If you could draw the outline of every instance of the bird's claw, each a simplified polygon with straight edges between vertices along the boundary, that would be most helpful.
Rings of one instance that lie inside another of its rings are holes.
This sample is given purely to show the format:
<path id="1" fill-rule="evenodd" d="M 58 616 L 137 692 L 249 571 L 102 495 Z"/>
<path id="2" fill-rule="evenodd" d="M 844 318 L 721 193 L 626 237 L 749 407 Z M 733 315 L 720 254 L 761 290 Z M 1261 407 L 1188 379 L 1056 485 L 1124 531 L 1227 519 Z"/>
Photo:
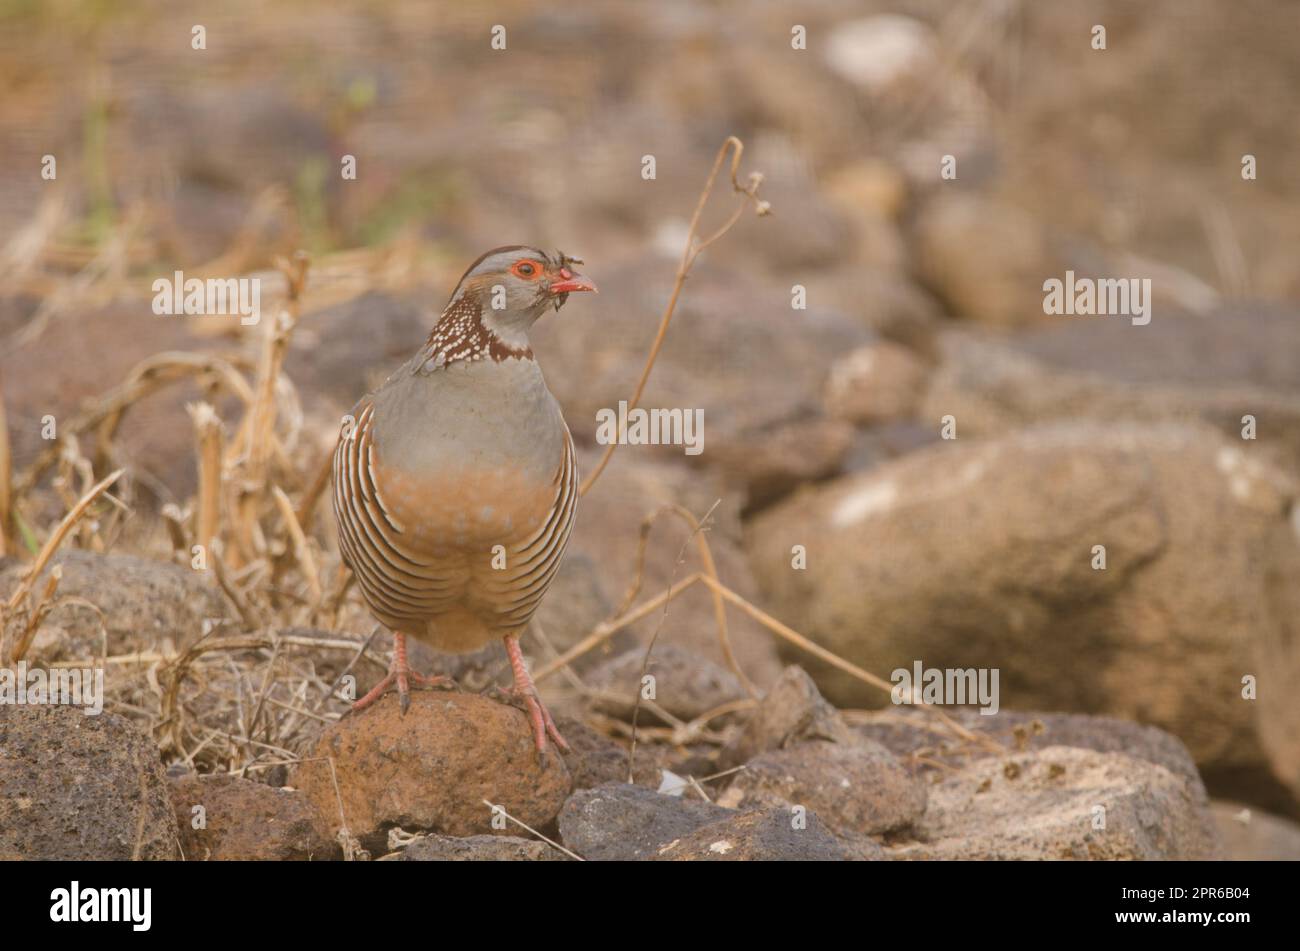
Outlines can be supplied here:
<path id="1" fill-rule="evenodd" d="M 459 687 L 452 678 L 441 675 L 425 675 L 414 672 L 408 668 L 392 668 L 385 677 L 363 697 L 352 704 L 351 712 L 357 712 L 370 706 L 395 686 L 399 699 L 399 713 L 404 716 L 410 708 L 410 689 L 446 689 L 455 690 Z"/>

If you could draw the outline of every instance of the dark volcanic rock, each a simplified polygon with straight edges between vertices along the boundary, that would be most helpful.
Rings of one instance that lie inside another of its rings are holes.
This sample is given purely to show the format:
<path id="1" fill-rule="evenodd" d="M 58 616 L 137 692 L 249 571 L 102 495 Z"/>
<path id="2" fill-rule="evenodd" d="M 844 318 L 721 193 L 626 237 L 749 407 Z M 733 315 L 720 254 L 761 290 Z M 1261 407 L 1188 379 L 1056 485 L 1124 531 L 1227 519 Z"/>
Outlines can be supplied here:
<path id="1" fill-rule="evenodd" d="M 106 860 L 166 860 L 176 858 L 177 828 L 156 744 L 122 717 L 106 713 L 89 717 L 73 706 L 0 706 L 0 859 L 101 861 Z"/>
<path id="2" fill-rule="evenodd" d="M 185 858 L 189 860 L 316 860 L 337 858 L 341 847 L 326 833 L 327 825 L 307 798 L 298 791 L 274 787 L 227 774 L 174 778 L 169 780 L 170 793 Z"/>
<path id="3" fill-rule="evenodd" d="M 225 618 L 227 609 L 209 573 L 172 563 L 122 554 L 70 550 L 59 553 L 52 563 L 63 568 L 56 596 L 80 599 L 99 608 L 104 620 L 101 630 L 99 615 L 84 605 L 74 601 L 55 607 L 47 616 L 33 644 L 31 655 L 47 661 L 82 659 L 98 656 L 106 647 L 108 654 L 154 649 L 167 640 L 182 649 L 204 634 L 204 620 Z M 26 570 L 25 566 L 11 569 L 0 576 L 0 597 L 7 597 Z M 39 591 L 50 569 L 46 570 L 34 587 Z M 108 636 L 107 645 L 102 641 L 105 628 Z"/>
<path id="4" fill-rule="evenodd" d="M 1185 780 L 1162 767 L 1117 753 L 1099 753 L 1079 748 L 1051 747 L 1043 750 L 984 760 L 952 774 L 930 789 L 930 806 L 914 831 L 920 842 L 889 850 L 893 859 L 1033 860 L 1056 859 L 1092 860 L 1215 859 L 1222 853 L 1208 804 L 1198 798 Z"/>
<path id="5" fill-rule="evenodd" d="M 750 716 L 742 730 L 721 752 L 718 763 L 725 769 L 744 763 L 762 752 L 782 749 L 794 743 L 816 739 L 848 744 L 856 742 L 857 736 L 845 723 L 836 709 L 822 697 L 812 679 L 801 667 L 791 666 L 786 668 Z"/>
<path id="6" fill-rule="evenodd" d="M 659 847 L 648 858 L 654 861 L 841 861 L 850 857 L 846 851 L 815 815 L 810 813 L 796 821 L 788 808 L 775 807 L 770 809 L 745 812 L 705 826 Z"/>
<path id="7" fill-rule="evenodd" d="M 587 860 L 624 860 L 648 858 L 660 847 L 705 825 L 735 815 L 731 810 L 700 801 L 661 794 L 640 786 L 623 783 L 609 783 L 602 786 L 577 792 L 565 804 L 559 816 L 559 826 L 564 845 Z"/>
<path id="8" fill-rule="evenodd" d="M 417 838 L 396 856 L 401 861 L 568 861 L 567 856 L 541 841 L 501 835 L 481 835 L 462 837 L 430 835 Z"/>
<path id="9" fill-rule="evenodd" d="M 812 741 L 759 755 L 748 761 L 719 800 L 721 804 L 743 808 L 780 803 L 802 807 L 820 817 L 832 831 L 839 835 L 878 834 L 907 826 L 918 819 L 926 808 L 926 789 L 887 749 L 867 739 L 851 744 Z"/>

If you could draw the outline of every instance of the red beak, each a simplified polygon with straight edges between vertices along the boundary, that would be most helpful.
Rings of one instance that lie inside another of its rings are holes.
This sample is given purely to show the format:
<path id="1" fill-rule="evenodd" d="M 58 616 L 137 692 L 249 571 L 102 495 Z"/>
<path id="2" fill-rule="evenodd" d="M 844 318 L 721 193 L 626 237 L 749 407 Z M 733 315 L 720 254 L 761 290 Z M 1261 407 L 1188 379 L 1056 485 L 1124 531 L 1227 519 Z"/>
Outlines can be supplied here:
<path id="1" fill-rule="evenodd" d="M 548 292 L 552 295 L 582 291 L 598 292 L 596 285 L 588 278 L 565 267 L 560 269 L 558 275 L 559 279 L 552 282 Z"/>

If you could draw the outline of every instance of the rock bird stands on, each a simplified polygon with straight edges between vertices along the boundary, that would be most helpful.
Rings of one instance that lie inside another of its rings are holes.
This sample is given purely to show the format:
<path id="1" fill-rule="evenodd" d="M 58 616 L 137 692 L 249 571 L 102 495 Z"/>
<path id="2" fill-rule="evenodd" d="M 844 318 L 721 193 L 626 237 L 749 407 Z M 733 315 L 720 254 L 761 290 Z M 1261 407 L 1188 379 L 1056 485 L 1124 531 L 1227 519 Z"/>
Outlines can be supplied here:
<path id="1" fill-rule="evenodd" d="M 409 685 L 447 685 L 448 679 L 413 673 L 407 662 L 406 637 L 413 637 L 443 651 L 470 652 L 499 637 L 504 641 L 514 676 L 513 694 L 527 705 L 537 749 L 544 750 L 547 736 L 568 749 L 536 691 L 517 640 L 530 621 L 557 572 L 574 520 L 579 480 L 571 435 L 529 346 L 528 330 L 550 305 L 558 310 L 572 292 L 597 290 L 593 282 L 571 268 L 582 261 L 524 246 L 509 246 L 487 252 L 466 271 L 423 347 L 376 392 L 360 400 L 343 427 L 333 459 L 334 504 L 341 550 L 373 615 L 394 633 L 394 655 L 388 676 L 353 707 L 362 710 L 395 684 L 404 712 L 409 704 Z"/>

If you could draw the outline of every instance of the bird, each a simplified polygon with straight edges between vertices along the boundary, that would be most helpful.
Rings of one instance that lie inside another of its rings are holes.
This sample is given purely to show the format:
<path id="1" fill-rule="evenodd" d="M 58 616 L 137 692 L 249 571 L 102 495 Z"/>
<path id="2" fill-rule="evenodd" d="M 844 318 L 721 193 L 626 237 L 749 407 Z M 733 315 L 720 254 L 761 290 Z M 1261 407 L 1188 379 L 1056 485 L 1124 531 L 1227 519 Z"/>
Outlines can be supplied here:
<path id="1" fill-rule="evenodd" d="M 341 557 L 351 570 L 370 613 L 393 634 L 393 658 L 386 677 L 352 706 L 364 710 L 395 686 L 403 716 L 409 707 L 409 686 L 454 686 L 447 677 L 416 674 L 407 660 L 407 637 L 448 652 L 472 652 L 498 639 L 503 642 L 513 674 L 510 696 L 526 705 L 536 750 L 543 754 L 548 736 L 562 751 L 569 749 L 538 693 L 518 643 L 556 575 L 575 521 L 579 479 L 574 442 L 557 400 L 550 391 L 529 343 L 529 330 L 549 307 L 558 312 L 573 292 L 597 292 L 594 282 L 574 269 L 582 259 L 521 244 L 487 250 L 465 271 L 422 347 L 375 391 L 363 397 L 344 418 L 333 456 L 333 500 Z"/>

